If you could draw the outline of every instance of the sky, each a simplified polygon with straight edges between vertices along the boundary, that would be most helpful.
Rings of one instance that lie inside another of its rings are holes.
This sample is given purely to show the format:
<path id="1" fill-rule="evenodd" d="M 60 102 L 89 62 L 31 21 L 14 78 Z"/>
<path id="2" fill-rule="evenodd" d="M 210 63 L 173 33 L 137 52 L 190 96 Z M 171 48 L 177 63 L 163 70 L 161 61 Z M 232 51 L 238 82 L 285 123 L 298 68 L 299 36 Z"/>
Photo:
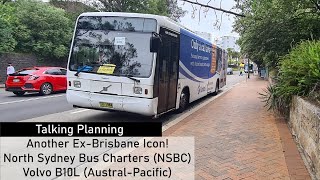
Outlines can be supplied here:
<path id="1" fill-rule="evenodd" d="M 179 5 L 183 10 L 187 10 L 188 11 L 184 17 L 182 18 L 180 23 L 185 26 L 191 30 L 211 33 L 214 39 L 218 37 L 231 35 L 234 36 L 240 36 L 236 33 L 231 31 L 233 30 L 232 25 L 234 21 L 234 16 L 232 15 L 228 15 L 225 13 L 223 13 L 216 11 L 217 17 L 221 24 L 220 30 L 215 26 L 214 25 L 214 24 L 217 19 L 214 10 L 209 10 L 206 17 L 204 13 L 203 12 L 204 8 L 201 8 L 200 19 L 199 21 L 199 10 L 200 6 L 196 5 L 192 6 L 197 8 L 197 10 L 195 14 L 195 18 L 192 18 L 192 15 L 193 9 L 191 4 L 186 2 L 184 4 L 182 1 L 178 0 Z M 235 1 L 234 0 L 211 0 L 212 1 L 208 4 L 211 6 L 218 7 L 220 7 L 220 1 L 221 1 L 221 8 L 224 9 L 229 10 L 235 5 Z M 202 0 L 198 0 L 199 3 L 207 4 L 210 0 Z M 222 14 L 222 22 L 221 19 L 221 14 Z M 197 0 L 192 0 L 195 1 Z"/>

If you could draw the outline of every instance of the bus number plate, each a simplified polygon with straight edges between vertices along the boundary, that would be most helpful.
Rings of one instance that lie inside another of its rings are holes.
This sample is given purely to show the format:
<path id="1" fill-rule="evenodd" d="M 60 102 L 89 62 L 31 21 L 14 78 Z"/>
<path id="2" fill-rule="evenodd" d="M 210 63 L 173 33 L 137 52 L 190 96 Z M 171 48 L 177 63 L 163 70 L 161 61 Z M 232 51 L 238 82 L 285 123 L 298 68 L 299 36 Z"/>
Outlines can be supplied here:
<path id="1" fill-rule="evenodd" d="M 113 104 L 111 103 L 104 102 L 100 102 L 99 101 L 100 107 L 109 108 L 113 108 Z"/>

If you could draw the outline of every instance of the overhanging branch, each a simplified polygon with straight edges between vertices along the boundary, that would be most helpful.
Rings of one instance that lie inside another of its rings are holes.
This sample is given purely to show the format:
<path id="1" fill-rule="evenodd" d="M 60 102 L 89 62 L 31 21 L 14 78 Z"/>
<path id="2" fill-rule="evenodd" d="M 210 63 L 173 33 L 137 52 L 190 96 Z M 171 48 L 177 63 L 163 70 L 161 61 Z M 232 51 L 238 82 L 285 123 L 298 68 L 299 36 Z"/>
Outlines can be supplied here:
<path id="1" fill-rule="evenodd" d="M 231 14 L 236 16 L 245 17 L 245 15 L 241 14 L 231 11 L 226 10 L 221 8 L 214 7 L 206 4 L 203 4 L 201 3 L 188 0 L 180 0 L 186 2 L 188 2 L 189 3 L 198 5 L 204 7 L 212 9 L 226 13 Z"/>

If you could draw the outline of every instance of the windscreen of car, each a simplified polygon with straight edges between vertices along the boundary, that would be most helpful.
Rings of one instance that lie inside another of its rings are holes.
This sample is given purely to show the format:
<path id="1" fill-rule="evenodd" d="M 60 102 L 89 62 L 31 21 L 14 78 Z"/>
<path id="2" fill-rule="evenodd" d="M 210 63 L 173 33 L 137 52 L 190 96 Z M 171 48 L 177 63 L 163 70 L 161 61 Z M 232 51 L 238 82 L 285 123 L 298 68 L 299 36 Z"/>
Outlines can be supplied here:
<path id="1" fill-rule="evenodd" d="M 78 20 L 73 47 L 69 63 L 69 69 L 72 71 L 79 71 L 93 73 L 101 73 L 101 66 L 107 66 L 114 67 L 113 71 L 107 74 L 119 76 L 149 77 L 151 75 L 153 55 L 150 51 L 150 37 L 152 36 L 152 32 L 156 32 L 156 20 L 152 19 L 140 18 L 112 17 L 82 17 Z"/>

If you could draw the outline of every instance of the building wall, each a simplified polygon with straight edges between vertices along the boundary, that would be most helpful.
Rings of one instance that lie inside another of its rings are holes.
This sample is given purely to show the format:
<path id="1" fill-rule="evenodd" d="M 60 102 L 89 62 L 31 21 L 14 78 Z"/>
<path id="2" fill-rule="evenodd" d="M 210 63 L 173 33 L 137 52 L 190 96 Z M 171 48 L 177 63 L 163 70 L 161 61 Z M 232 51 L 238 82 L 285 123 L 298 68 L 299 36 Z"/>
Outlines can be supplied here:
<path id="1" fill-rule="evenodd" d="M 7 53 L 0 55 L 0 83 L 4 83 L 6 79 L 6 70 L 8 63 L 12 63 L 16 71 L 20 69 L 29 67 L 38 66 L 53 66 L 66 67 L 67 65 L 67 60 L 62 61 L 56 60 L 58 61 L 39 61 L 37 57 L 36 56 L 31 54 L 13 53 Z"/>
<path id="2" fill-rule="evenodd" d="M 218 39 L 217 38 L 217 42 L 216 44 L 224 49 L 232 48 L 233 49 L 238 52 L 240 52 L 240 48 L 236 43 L 236 42 L 238 39 L 237 37 L 231 36 L 224 36 L 222 37 Z"/>
<path id="3" fill-rule="evenodd" d="M 209 41 L 212 42 L 212 35 L 211 34 L 206 32 L 201 32 L 197 31 L 194 33 Z"/>

